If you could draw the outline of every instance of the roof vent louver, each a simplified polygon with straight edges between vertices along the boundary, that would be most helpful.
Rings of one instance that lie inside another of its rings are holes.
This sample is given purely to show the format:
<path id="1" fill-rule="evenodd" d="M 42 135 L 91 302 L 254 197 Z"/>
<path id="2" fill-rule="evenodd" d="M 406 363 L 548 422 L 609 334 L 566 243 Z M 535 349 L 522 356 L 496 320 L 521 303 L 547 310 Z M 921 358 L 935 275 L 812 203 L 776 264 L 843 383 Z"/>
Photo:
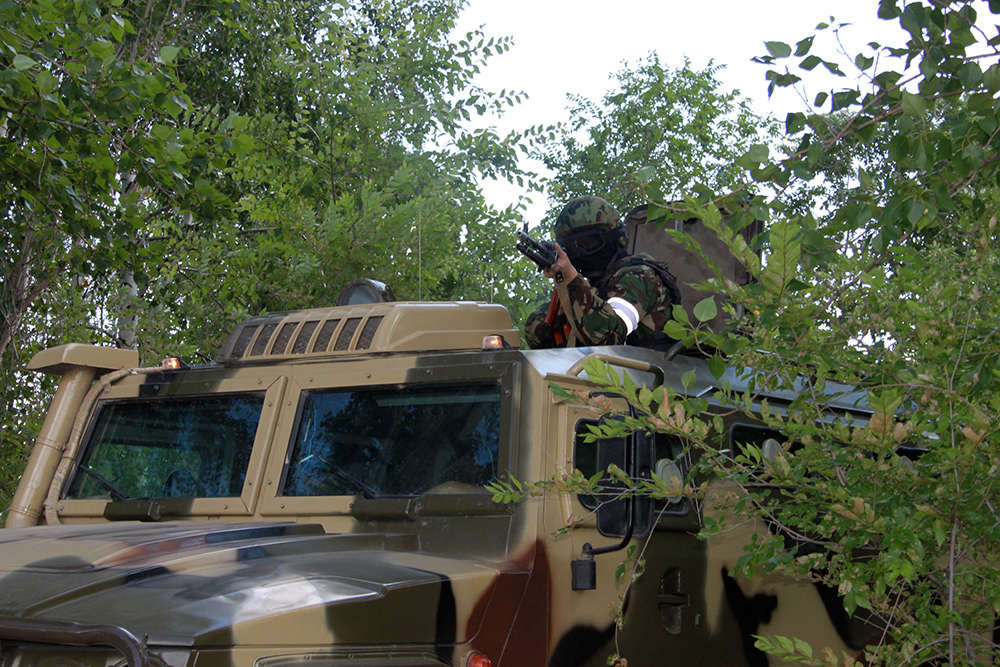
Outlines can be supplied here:
<path id="1" fill-rule="evenodd" d="M 277 327 L 277 323 L 269 322 L 263 326 L 254 343 L 250 356 L 260 356 L 265 352 L 268 343 Z"/>
<path id="2" fill-rule="evenodd" d="M 350 349 L 350 344 L 355 332 L 360 324 L 362 318 L 349 318 L 346 322 L 338 337 L 335 348 L 336 351 L 341 351 Z"/>
<path id="3" fill-rule="evenodd" d="M 334 334 L 340 323 L 340 319 L 331 319 L 325 323 L 320 331 L 313 349 L 314 352 L 323 352 L 327 351 L 330 342 Z"/>
<path id="4" fill-rule="evenodd" d="M 293 334 L 299 323 L 297 322 L 286 322 L 281 327 L 270 352 L 271 355 L 283 355 L 286 351 Z"/>
<path id="5" fill-rule="evenodd" d="M 243 356 L 251 340 L 258 329 L 258 325 L 247 325 L 241 329 L 231 354 L 232 357 L 238 358 Z"/>
<path id="6" fill-rule="evenodd" d="M 319 320 L 312 320 L 304 323 L 297 337 L 291 353 L 294 354 L 304 354 L 308 349 L 309 343 L 312 335 L 319 323 Z"/>
<path id="7" fill-rule="evenodd" d="M 464 302 L 432 303 L 408 302 L 392 302 L 355 305 L 276 313 L 248 318 L 238 326 L 225 343 L 218 357 L 220 363 L 267 361 L 292 358 L 362 354 L 373 352 L 408 352 L 458 350 L 481 351 L 483 336 L 499 334 L 513 346 L 519 345 L 519 332 L 512 327 L 508 313 L 502 306 Z"/>
<path id="8" fill-rule="evenodd" d="M 362 350 L 366 350 L 370 348 L 383 317 L 379 316 L 368 318 L 357 341 L 356 349 Z"/>

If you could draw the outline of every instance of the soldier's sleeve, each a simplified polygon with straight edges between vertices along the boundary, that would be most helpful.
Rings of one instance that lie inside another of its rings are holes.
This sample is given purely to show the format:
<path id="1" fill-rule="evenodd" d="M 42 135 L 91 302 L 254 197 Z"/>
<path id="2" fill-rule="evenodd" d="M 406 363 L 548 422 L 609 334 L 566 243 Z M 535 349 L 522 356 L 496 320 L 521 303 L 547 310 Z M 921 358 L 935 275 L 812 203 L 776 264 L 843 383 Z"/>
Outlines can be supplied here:
<path id="1" fill-rule="evenodd" d="M 585 344 L 598 345 L 622 344 L 650 311 L 664 307 L 665 288 L 654 270 L 641 264 L 621 270 L 615 274 L 607 290 L 608 298 L 603 300 L 597 290 L 584 279 L 579 276 L 568 285 L 570 299 L 573 305 L 574 317 Z"/>
<path id="2" fill-rule="evenodd" d="M 524 327 L 525 339 L 530 349 L 548 348 L 555 346 L 554 336 L 550 327 L 545 321 L 548 311 L 548 303 L 544 303 L 533 311 L 526 320 Z"/>

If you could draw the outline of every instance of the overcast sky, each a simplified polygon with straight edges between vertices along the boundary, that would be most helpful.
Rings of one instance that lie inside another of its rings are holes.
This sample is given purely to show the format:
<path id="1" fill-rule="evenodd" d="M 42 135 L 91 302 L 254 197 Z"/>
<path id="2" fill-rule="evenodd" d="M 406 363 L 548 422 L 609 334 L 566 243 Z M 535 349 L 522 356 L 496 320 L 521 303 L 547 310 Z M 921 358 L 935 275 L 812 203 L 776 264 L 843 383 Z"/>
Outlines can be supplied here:
<path id="1" fill-rule="evenodd" d="M 510 35 L 516 41 L 511 51 L 491 59 L 478 80 L 486 90 L 524 90 L 530 98 L 510 111 L 498 125 L 502 129 L 519 128 L 568 120 L 566 94 L 575 93 L 597 100 L 609 89 L 609 74 L 645 58 L 650 51 L 657 51 L 663 66 L 680 67 L 688 56 L 694 68 L 704 68 L 710 61 L 727 66 L 718 76 L 728 89 L 737 89 L 753 100 L 758 113 L 772 113 L 782 119 L 789 110 L 801 110 L 804 104 L 795 93 L 783 92 L 768 100 L 764 66 L 751 62 L 751 57 L 766 54 L 764 41 L 781 41 L 792 44 L 812 34 L 819 22 L 852 24 L 839 33 L 849 52 L 855 54 L 869 42 L 898 43 L 905 41 L 897 23 L 877 19 L 878 0 L 837 0 L 833 2 L 811 2 L 807 0 L 707 0 L 695 1 L 609 0 L 470 0 L 456 32 L 462 34 L 481 25 L 488 36 Z M 497 205 L 517 197 L 516 188 L 486 186 L 487 197 Z M 831 56 L 838 50 L 833 34 L 817 37 L 811 52 Z M 836 83 L 826 78 L 807 87 L 808 99 Z M 538 196 L 531 217 L 546 209 Z"/>

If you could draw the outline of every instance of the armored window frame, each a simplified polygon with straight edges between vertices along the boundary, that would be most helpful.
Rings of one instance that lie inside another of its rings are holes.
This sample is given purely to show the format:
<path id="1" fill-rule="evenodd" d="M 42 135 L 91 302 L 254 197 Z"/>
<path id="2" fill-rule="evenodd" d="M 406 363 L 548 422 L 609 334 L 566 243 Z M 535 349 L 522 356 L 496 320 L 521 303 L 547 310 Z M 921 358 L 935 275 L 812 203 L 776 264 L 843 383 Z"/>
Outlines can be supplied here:
<path id="1" fill-rule="evenodd" d="M 443 386 L 447 385 L 496 383 L 500 389 L 500 422 L 498 480 L 508 479 L 510 470 L 518 469 L 516 457 L 518 432 L 515 410 L 519 390 L 520 364 L 516 361 L 500 360 L 485 364 L 475 352 L 466 357 L 453 355 L 422 359 L 422 365 L 414 366 L 410 357 L 398 357 L 398 363 L 375 366 L 348 361 L 333 368 L 302 368 L 291 374 L 285 404 L 296 407 L 294 411 L 286 410 L 274 444 L 281 448 L 269 458 L 264 494 L 259 512 L 266 516 L 352 516 L 356 518 L 385 516 L 391 518 L 400 516 L 446 514 L 450 515 L 497 514 L 510 512 L 504 506 L 493 502 L 490 494 L 483 488 L 471 493 L 426 494 L 415 496 L 365 498 L 362 493 L 347 495 L 281 496 L 293 452 L 295 439 L 302 413 L 304 397 L 309 393 L 326 390 L 344 390 L 385 386 Z"/>
<path id="2" fill-rule="evenodd" d="M 86 428 L 75 452 L 76 461 L 57 491 L 60 499 L 57 512 L 67 519 L 105 517 L 112 507 L 125 505 L 108 498 L 68 498 L 67 493 L 80 471 L 79 464 L 85 454 L 84 449 L 90 441 L 100 413 L 104 406 L 116 403 L 208 398 L 254 395 L 261 396 L 262 407 L 254 434 L 241 491 L 235 495 L 208 497 L 190 497 L 156 498 L 157 512 L 161 518 L 199 518 L 217 516 L 247 516 L 253 514 L 257 505 L 269 442 L 278 418 L 278 410 L 287 380 L 280 376 L 259 377 L 254 380 L 234 379 L 219 367 L 162 372 L 128 377 L 108 388 L 105 393 L 91 408 Z M 125 513 L 121 518 L 145 518 Z"/>

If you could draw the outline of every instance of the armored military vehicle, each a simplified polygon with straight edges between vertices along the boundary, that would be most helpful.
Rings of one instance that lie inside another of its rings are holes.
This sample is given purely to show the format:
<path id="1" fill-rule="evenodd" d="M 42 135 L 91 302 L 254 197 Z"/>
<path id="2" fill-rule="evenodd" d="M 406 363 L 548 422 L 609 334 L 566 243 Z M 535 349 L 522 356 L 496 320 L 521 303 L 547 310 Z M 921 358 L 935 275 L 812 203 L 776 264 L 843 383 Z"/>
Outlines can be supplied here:
<path id="1" fill-rule="evenodd" d="M 766 665 L 769 659 L 753 646 L 753 634 L 803 637 L 816 646 L 857 655 L 867 639 L 851 628 L 835 596 L 808 583 L 771 576 L 748 580 L 728 575 L 755 526 L 699 541 L 701 505 L 688 500 L 610 499 L 557 493 L 509 505 L 494 503 L 486 484 L 511 477 L 535 481 L 577 469 L 588 475 L 613 462 L 637 478 L 658 470 L 683 477 L 690 466 L 682 439 L 644 434 L 587 442 L 588 427 L 602 418 L 588 404 L 553 392 L 550 383 L 577 390 L 594 389 L 583 366 L 596 358 L 640 384 L 682 387 L 681 376 L 693 370 L 697 379 L 688 392 L 709 397 L 716 382 L 701 359 L 626 346 L 525 351 L 504 307 L 478 303 L 385 302 L 280 313 L 248 319 L 233 332 L 214 363 L 189 367 L 176 360 L 140 369 L 136 352 L 70 344 L 39 353 L 27 367 L 61 378 L 0 537 L 0 666 L 250 667 L 422 666 L 496 667 L 602 665 L 613 651 L 636 665 Z M 632 543 L 644 548 L 645 570 L 627 591 L 620 630 L 612 613 L 629 580 L 615 573 Z M 765 442 L 767 432 L 732 415 L 727 423 L 734 441 Z"/>

